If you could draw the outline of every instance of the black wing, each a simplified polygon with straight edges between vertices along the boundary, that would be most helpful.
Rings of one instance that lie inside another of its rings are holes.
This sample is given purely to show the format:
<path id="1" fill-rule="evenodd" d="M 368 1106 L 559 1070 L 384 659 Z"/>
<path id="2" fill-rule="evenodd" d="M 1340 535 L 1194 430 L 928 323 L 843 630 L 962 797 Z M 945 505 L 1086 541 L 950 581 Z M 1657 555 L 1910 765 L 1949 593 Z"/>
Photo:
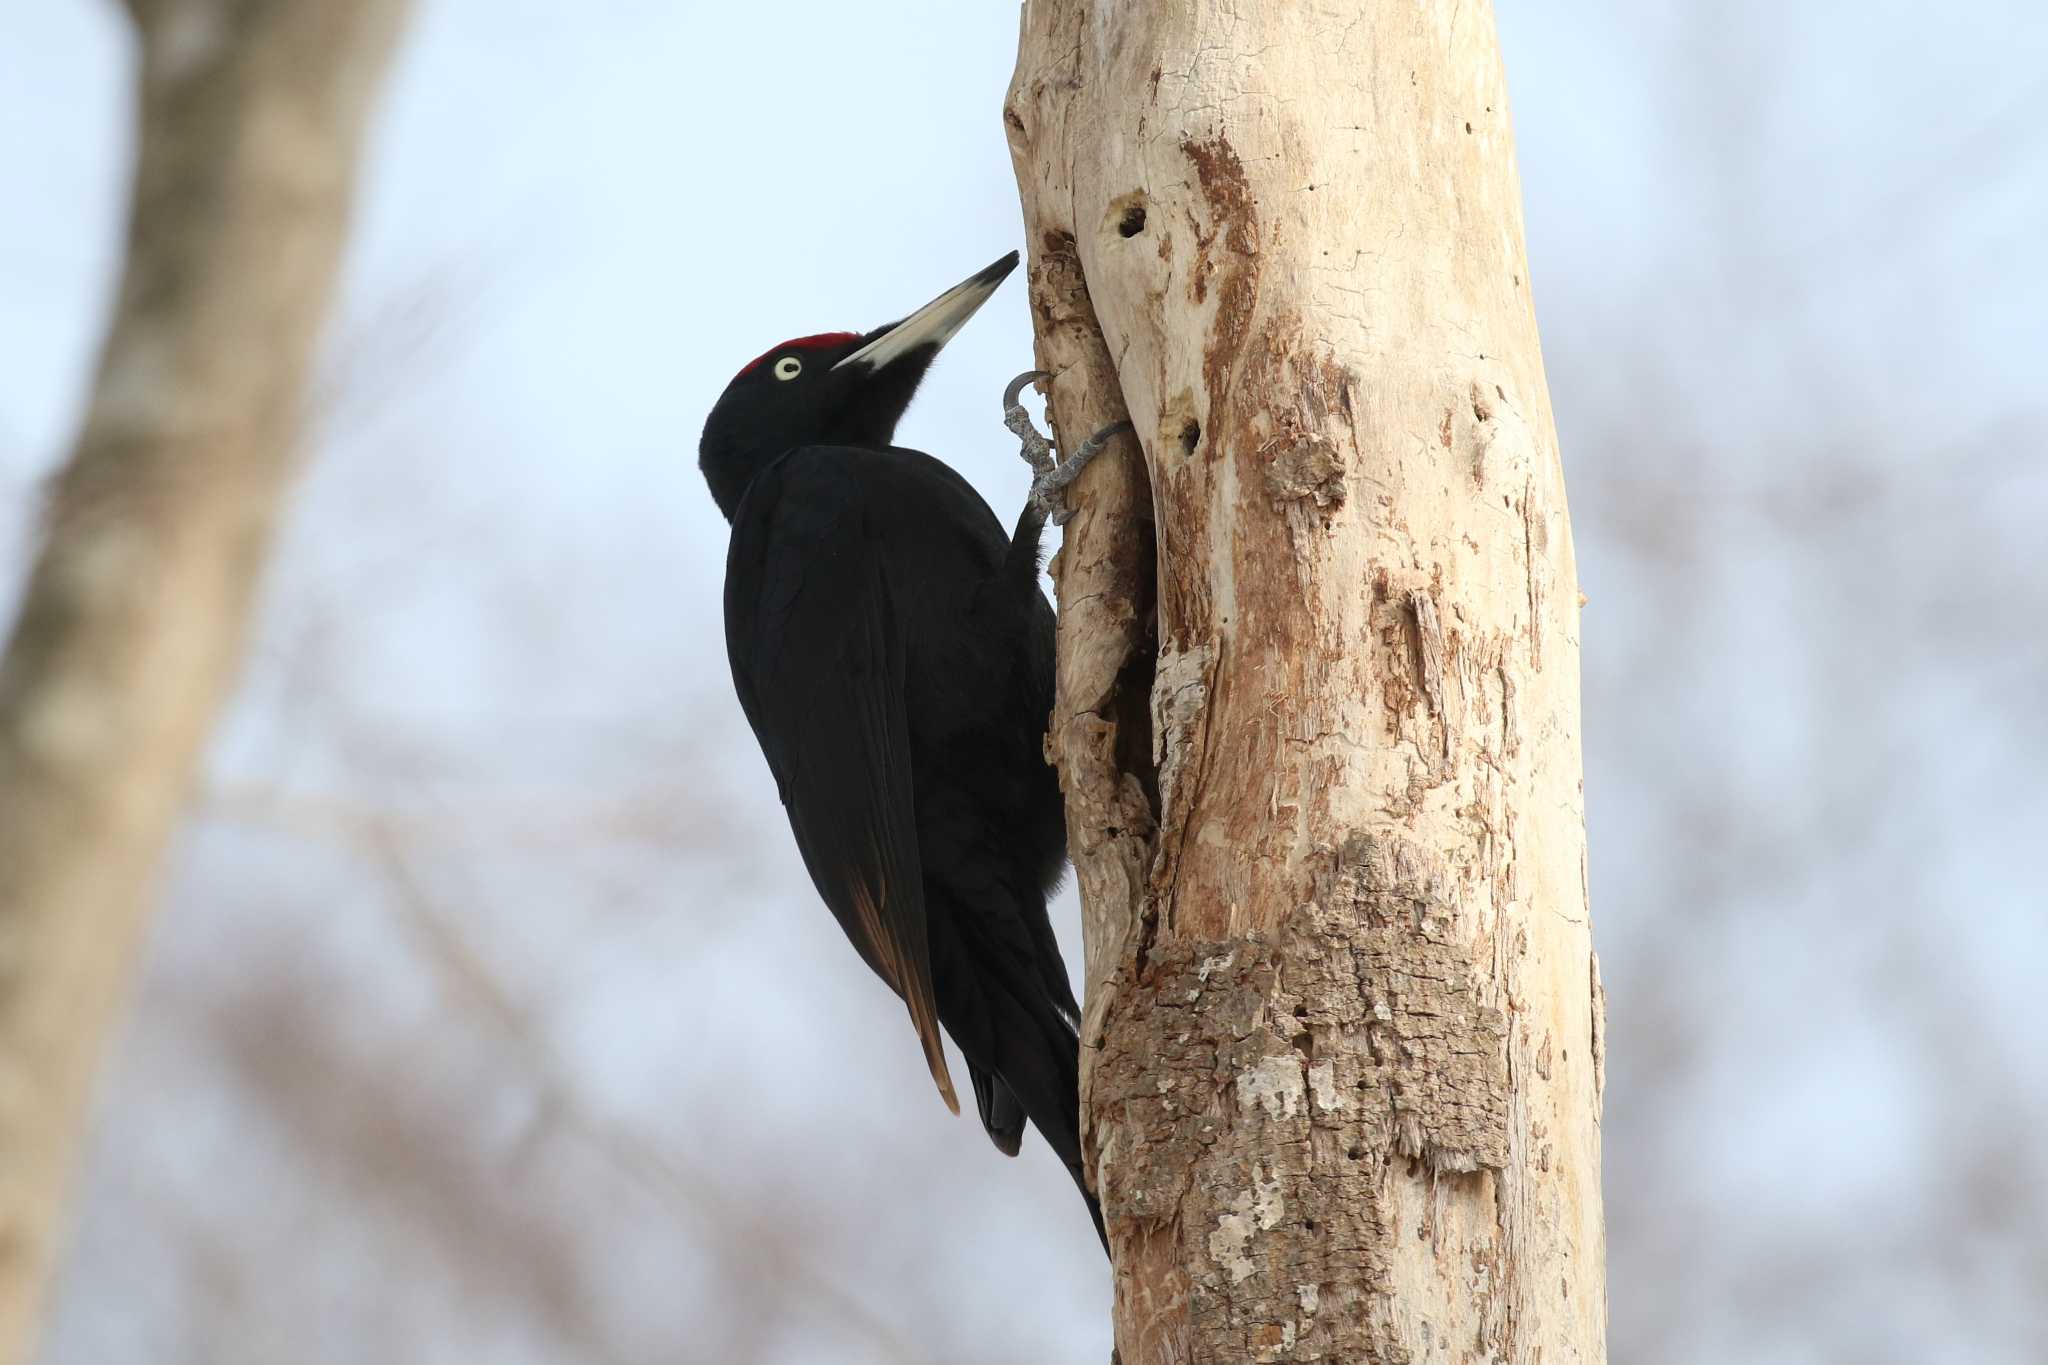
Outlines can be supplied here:
<path id="1" fill-rule="evenodd" d="M 900 585 L 890 582 L 888 545 L 852 452 L 813 449 L 794 452 L 757 476 L 734 519 L 725 600 L 728 650 L 738 694 L 776 779 L 806 866 L 819 892 L 867 964 L 905 1000 L 940 1095 L 956 1115 L 960 1109 L 943 1052 L 932 982 L 905 705 L 906 646 Z"/>

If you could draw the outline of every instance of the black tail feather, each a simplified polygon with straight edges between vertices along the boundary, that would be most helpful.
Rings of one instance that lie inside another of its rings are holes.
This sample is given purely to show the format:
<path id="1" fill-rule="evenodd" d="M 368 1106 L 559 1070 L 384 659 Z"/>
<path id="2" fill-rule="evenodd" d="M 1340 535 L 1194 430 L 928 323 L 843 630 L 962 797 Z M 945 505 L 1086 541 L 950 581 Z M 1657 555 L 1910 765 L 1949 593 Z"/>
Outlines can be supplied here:
<path id="1" fill-rule="evenodd" d="M 1036 1035 L 1045 1042 L 1035 1065 L 1027 1066 L 1024 1088 L 1018 1089 L 1020 1077 L 1004 1077 L 1041 1134 L 1068 1170 L 1084 1200 L 1106 1256 L 1110 1250 L 1099 1202 L 1089 1188 L 1081 1149 L 1079 1095 L 1079 1037 L 1071 1022 L 1047 1001 L 1036 1012 Z"/>
<path id="2" fill-rule="evenodd" d="M 987 907 L 966 914 L 949 908 L 935 922 L 952 929 L 973 928 L 989 936 L 979 942 L 966 942 L 950 933 L 934 936 L 934 980 L 943 1024 L 966 1059 L 983 1126 L 1000 1151 L 1017 1153 L 1025 1120 L 1036 1127 L 1073 1178 L 1106 1253 L 1108 1245 L 1099 1203 L 1089 1191 L 1080 1140 L 1079 1041 L 1073 1002 L 1048 929 L 1042 945 L 1026 938 L 1027 951 L 1019 954 L 993 936 L 992 928 L 1028 917 L 996 917 Z M 1037 949 L 1054 954 L 1050 969 L 1038 961 Z"/>
<path id="3" fill-rule="evenodd" d="M 1016 1097 L 1002 1080 L 970 1062 L 969 1072 L 980 1118 L 994 1145 L 1007 1156 L 1016 1157 L 1019 1153 L 1027 1115 Z"/>

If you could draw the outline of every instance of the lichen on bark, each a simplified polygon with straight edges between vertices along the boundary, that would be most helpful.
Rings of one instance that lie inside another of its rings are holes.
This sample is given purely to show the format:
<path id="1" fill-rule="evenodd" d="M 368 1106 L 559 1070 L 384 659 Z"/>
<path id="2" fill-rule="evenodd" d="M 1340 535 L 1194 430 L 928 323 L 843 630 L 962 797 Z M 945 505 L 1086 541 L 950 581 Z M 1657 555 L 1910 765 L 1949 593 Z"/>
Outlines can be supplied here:
<path id="1" fill-rule="evenodd" d="M 1241 1342 L 1247 1358 L 1342 1358 L 1359 1320 L 1346 1307 L 1392 1292 L 1375 1257 L 1388 1232 L 1382 1189 L 1395 1163 L 1415 1162 L 1431 1180 L 1499 1168 L 1508 1158 L 1506 1024 L 1467 969 L 1468 950 L 1451 936 L 1457 918 L 1442 860 L 1405 840 L 1359 833 L 1328 854 L 1315 899 L 1299 907 L 1274 935 L 1158 944 L 1150 952 L 1107 1037 L 1094 1075 L 1094 1104 L 1115 1110 L 1116 1151 L 1105 1153 L 1105 1216 L 1149 1221 L 1177 1230 L 1177 1253 L 1216 1329 Z"/>

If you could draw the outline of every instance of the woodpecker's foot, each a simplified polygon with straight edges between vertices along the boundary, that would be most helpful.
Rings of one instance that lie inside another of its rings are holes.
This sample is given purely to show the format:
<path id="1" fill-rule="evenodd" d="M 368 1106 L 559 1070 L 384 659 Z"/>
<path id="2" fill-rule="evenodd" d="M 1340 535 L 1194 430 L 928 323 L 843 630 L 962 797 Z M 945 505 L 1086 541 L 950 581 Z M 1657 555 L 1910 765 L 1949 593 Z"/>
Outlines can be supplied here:
<path id="1" fill-rule="evenodd" d="M 1097 431 L 1065 460 L 1060 462 L 1050 440 L 1036 428 L 1020 401 L 1022 390 L 1030 384 L 1052 377 L 1045 371 L 1029 371 L 1010 382 L 1004 393 L 1003 423 L 1021 441 L 1021 455 L 1035 472 L 1030 496 L 1034 505 L 1055 526 L 1065 525 L 1073 513 L 1066 505 L 1065 491 L 1114 435 L 1135 429 L 1129 421 L 1116 422 Z"/>
<path id="2" fill-rule="evenodd" d="M 1055 468 L 1055 456 L 1050 440 L 1037 430 L 1029 414 L 1020 402 L 1022 391 L 1034 383 L 1052 378 L 1049 372 L 1034 370 L 1019 375 L 1008 384 L 1003 395 L 1003 421 L 1006 428 L 1019 438 L 1022 446 L 1021 454 L 1036 474 L 1041 476 Z"/>
<path id="3" fill-rule="evenodd" d="M 1063 526 L 1073 514 L 1066 502 L 1066 489 L 1107 445 L 1114 436 L 1134 429 L 1131 421 L 1125 420 L 1103 427 L 1075 449 L 1069 457 L 1054 467 L 1041 473 L 1033 482 L 1032 498 L 1054 526 Z"/>

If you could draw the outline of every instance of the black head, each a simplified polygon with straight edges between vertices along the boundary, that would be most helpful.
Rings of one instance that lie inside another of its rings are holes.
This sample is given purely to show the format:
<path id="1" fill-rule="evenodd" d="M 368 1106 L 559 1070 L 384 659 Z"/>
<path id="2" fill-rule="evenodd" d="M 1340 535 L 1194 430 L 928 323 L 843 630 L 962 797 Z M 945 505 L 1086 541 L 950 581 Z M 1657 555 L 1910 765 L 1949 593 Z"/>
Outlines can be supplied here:
<path id="1" fill-rule="evenodd" d="M 1013 251 L 904 319 L 865 333 L 825 333 L 784 342 L 751 362 L 731 381 L 708 417 L 700 444 L 700 467 L 721 510 L 730 520 L 756 471 L 783 453 L 797 446 L 823 444 L 885 447 L 935 357 L 1019 262 Z"/>

